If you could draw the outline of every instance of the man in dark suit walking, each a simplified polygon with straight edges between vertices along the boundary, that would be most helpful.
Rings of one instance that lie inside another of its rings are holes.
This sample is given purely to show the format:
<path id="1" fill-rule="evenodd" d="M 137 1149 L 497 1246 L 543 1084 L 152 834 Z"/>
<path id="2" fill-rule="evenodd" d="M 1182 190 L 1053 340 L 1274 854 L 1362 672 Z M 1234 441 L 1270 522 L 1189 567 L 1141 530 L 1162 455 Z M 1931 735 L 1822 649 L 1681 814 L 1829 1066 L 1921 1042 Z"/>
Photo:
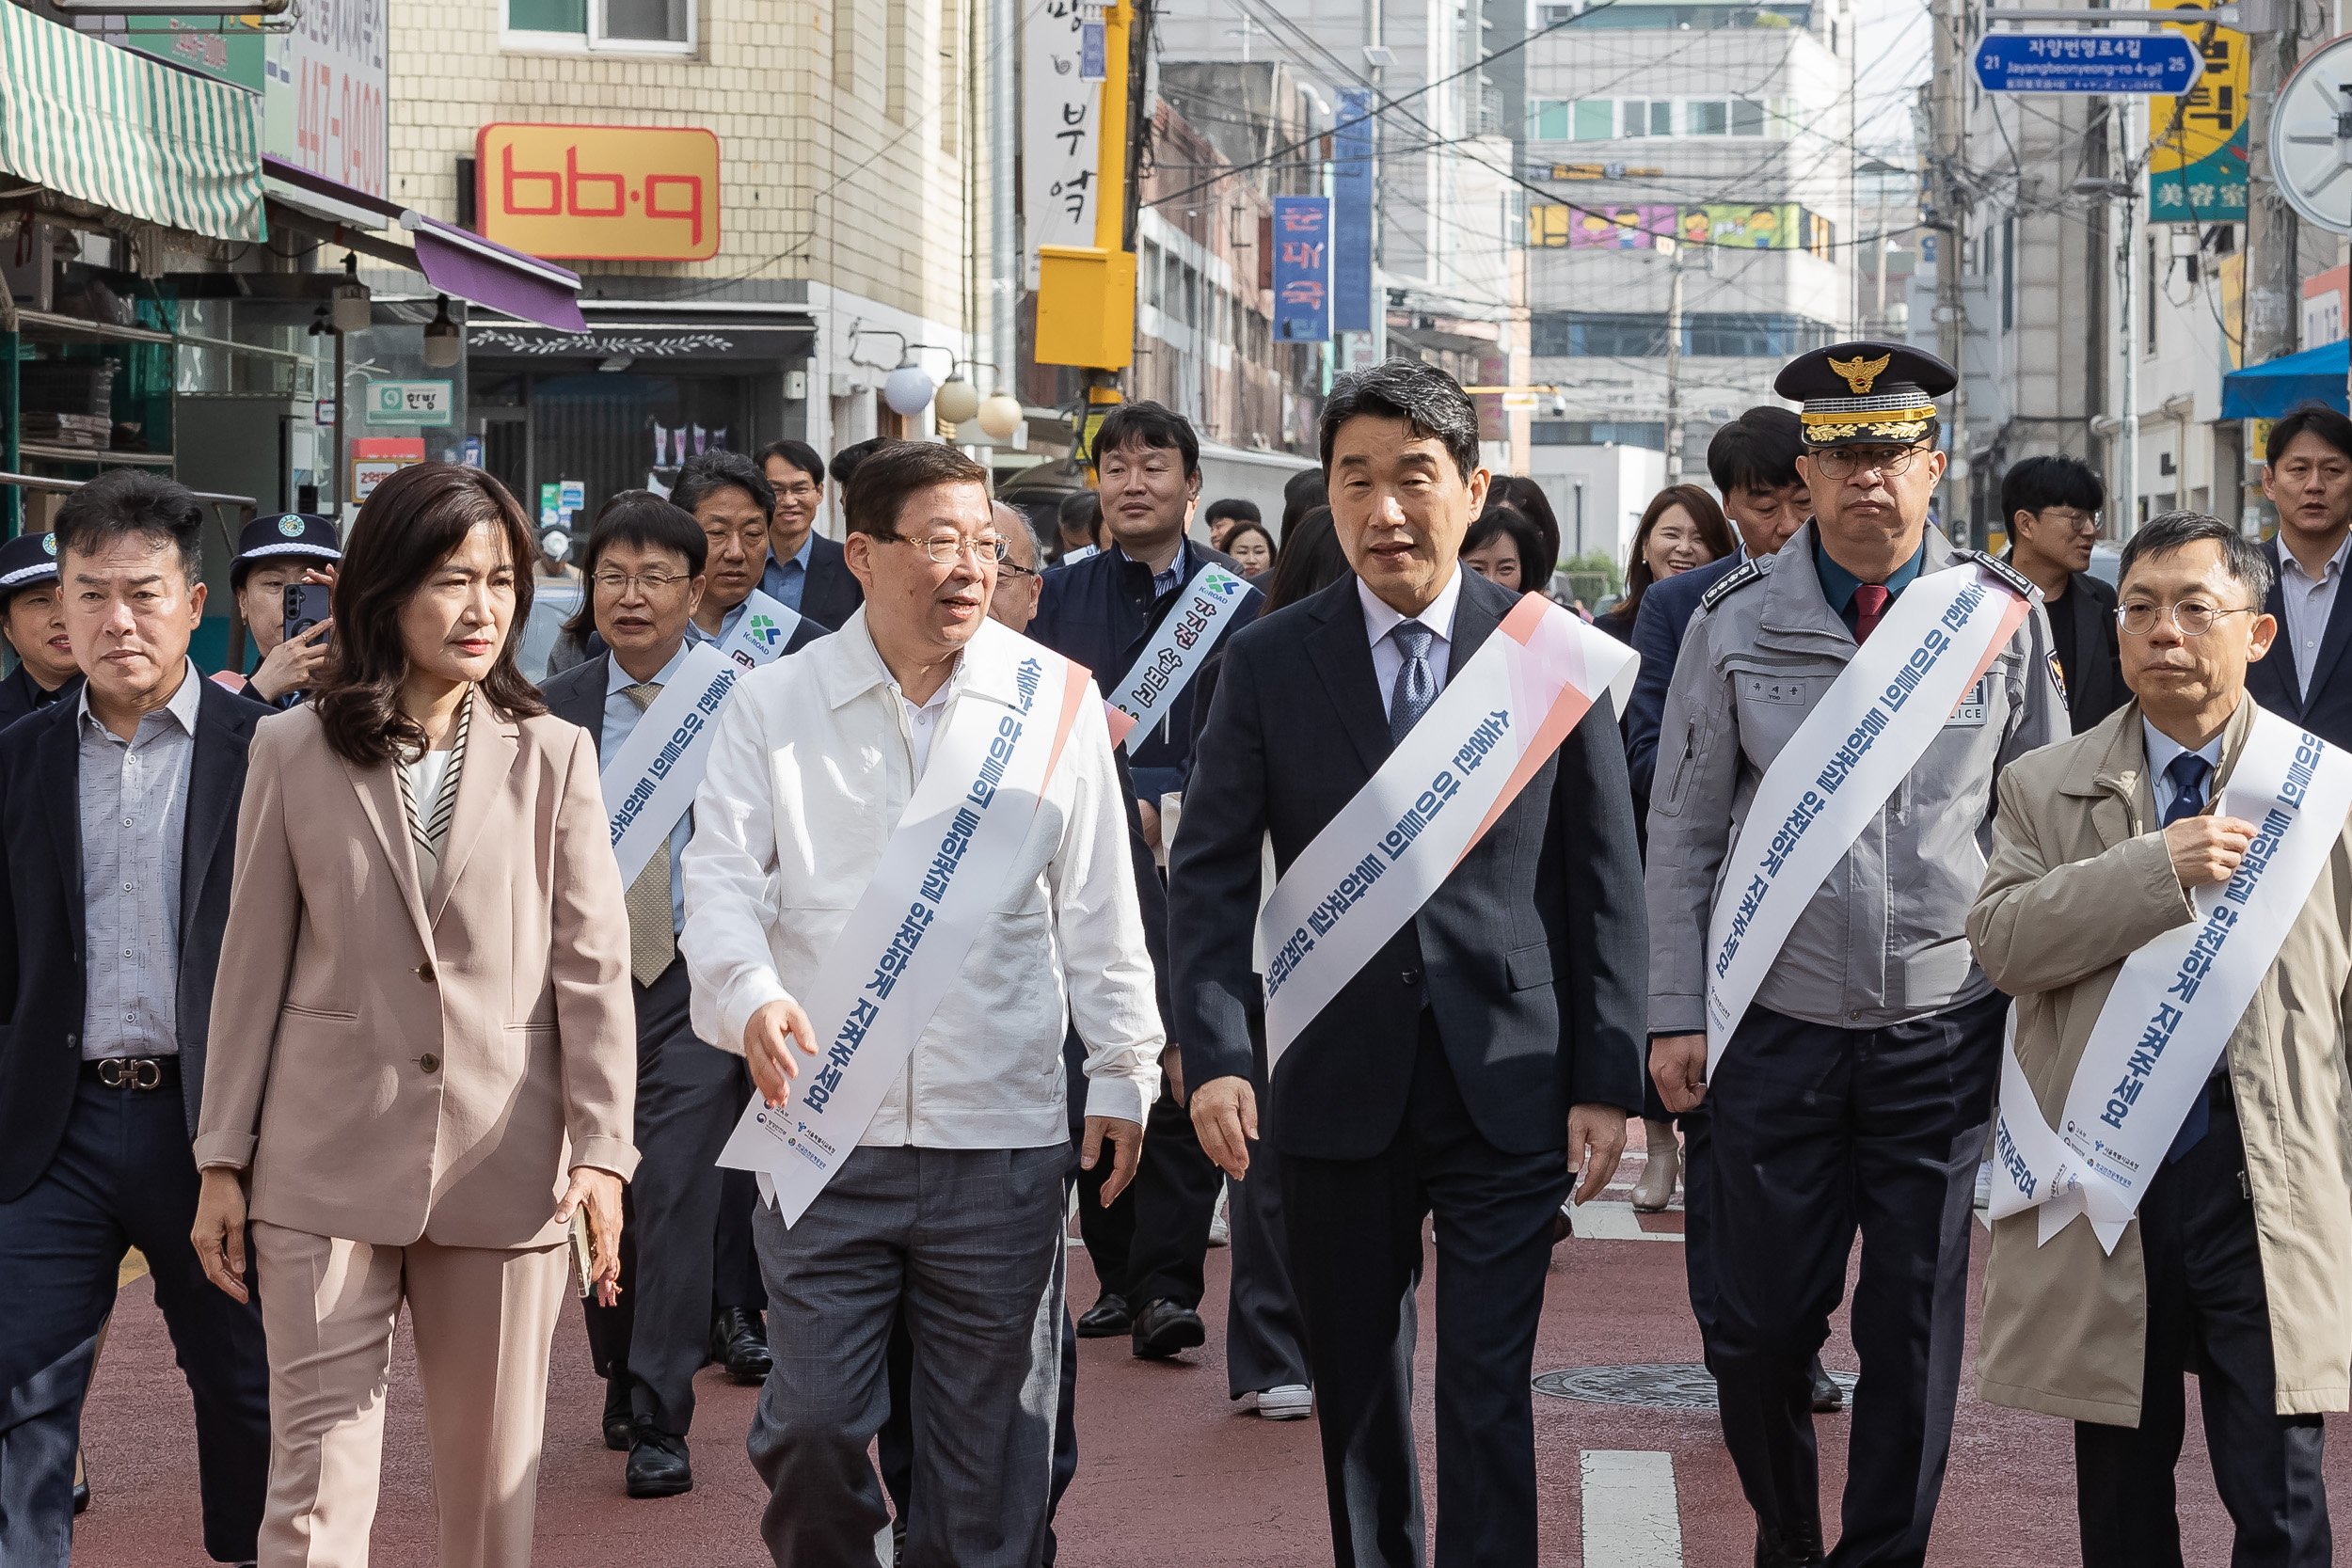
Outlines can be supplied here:
<path id="1" fill-rule="evenodd" d="M 30 713 L 75 693 L 84 680 L 68 637 L 57 578 L 55 533 L 25 533 L 0 546 L 0 631 L 19 658 L 18 667 L 0 682 L 0 732 Z"/>
<path id="2" fill-rule="evenodd" d="M 2103 480 L 2090 466 L 2072 456 L 2052 454 L 2027 458 L 2010 467 L 2001 478 L 2001 508 L 2010 524 L 2010 548 L 2006 559 L 2042 590 L 2073 734 L 2084 734 L 2131 699 L 2122 678 L 2116 613 L 2117 591 L 2088 572 L 2106 494 Z"/>
<path id="3" fill-rule="evenodd" d="M 1198 437 L 1184 419 L 1154 402 L 1118 407 L 1100 426 L 1092 447 L 1105 542 L 1098 553 L 1047 571 L 1028 636 L 1089 669 L 1104 692 L 1117 691 L 1193 580 L 1212 566 L 1244 577 L 1237 562 L 1187 538 L 1201 485 Z M 1204 1343 L 1206 1328 L 1199 1314 L 1208 1238 L 1220 1182 L 1183 1108 L 1187 1085 L 1180 1045 L 1174 1039 L 1162 1059 L 1166 1081 L 1152 1115 L 1139 1165 L 1129 1192 L 1106 1209 L 1096 1200 L 1108 1170 L 1100 1165 L 1081 1177 L 1081 1230 L 1102 1282 L 1101 1297 L 1077 1323 L 1081 1338 L 1129 1335 L 1136 1356 L 1160 1359 Z M 1158 847 L 1162 795 L 1183 790 L 1191 761 L 1194 691 L 1189 684 L 1169 702 L 1165 720 L 1126 750 L 1146 841 Z M 1251 587 L 1223 618 L 1219 646 L 1257 614 L 1263 596 Z"/>
<path id="4" fill-rule="evenodd" d="M 816 525 L 822 513 L 826 486 L 826 465 L 816 450 L 798 440 L 782 439 L 762 449 L 757 458 L 775 494 L 776 505 L 770 536 L 770 557 L 761 580 L 762 590 L 828 631 L 839 629 L 864 602 L 864 590 L 848 567 L 841 544 L 821 534 Z"/>
<path id="5" fill-rule="evenodd" d="M 1737 554 L 1655 583 L 1644 596 L 1631 639 L 1641 661 L 1634 689 L 1629 697 L 1624 727 L 1630 782 L 1637 803 L 1645 808 L 1650 794 L 1661 720 L 1684 631 L 1707 590 L 1747 560 L 1773 554 L 1803 523 L 1809 509 L 1808 491 L 1795 466 L 1804 445 L 1796 415 L 1777 405 L 1758 405 L 1720 428 L 1709 441 L 1708 472 L 1742 546 Z"/>
<path id="6" fill-rule="evenodd" d="M 228 909 L 247 743 L 266 710 L 199 677 L 185 650 L 203 610 L 198 501 L 181 485 L 140 470 L 118 469 L 84 485 L 60 509 L 56 525 L 69 638 L 88 679 L 76 699 L 53 703 L 17 727 L 0 751 L 0 1560 L 14 1568 L 64 1568 L 71 1552 L 73 1459 L 96 1338 L 114 1303 L 118 1265 L 128 1247 L 140 1249 L 194 1399 L 205 1547 L 215 1560 L 240 1563 L 254 1558 L 269 1457 L 268 1376 L 258 1300 L 237 1302 L 208 1285 L 190 1241 L 199 1182 L 192 1153 L 221 937 Z"/>
<path id="7" fill-rule="evenodd" d="M 2249 666 L 2246 689 L 2260 705 L 2303 726 L 2332 745 L 2352 746 L 2352 670 L 2344 667 L 2345 645 L 2352 641 L 2352 600 L 2339 592 L 2352 550 L 2352 420 L 2323 404 L 2306 404 L 2272 425 L 2262 486 L 2279 512 L 2279 532 L 2265 546 L 2275 578 L 2264 610 L 2280 623 L 2280 632 L 2270 657 Z"/>
<path id="8" fill-rule="evenodd" d="M 623 1299 L 617 1306 L 587 1305 L 592 1341 L 607 1382 L 606 1441 L 629 1449 L 624 1487 L 630 1497 L 670 1497 L 693 1486 L 687 1439 L 695 1402 L 692 1380 L 710 1348 L 715 1233 L 720 1228 L 723 1177 L 715 1162 L 752 1088 L 741 1058 L 698 1039 L 688 1017 L 688 977 L 675 940 L 684 918 L 680 858 L 692 831 L 688 810 L 627 892 L 638 1032 L 636 1140 L 644 1157 L 625 1195 Z M 657 496 L 643 494 L 618 499 L 599 515 L 583 563 L 602 652 L 549 679 L 543 690 L 550 712 L 590 732 L 603 758 L 616 754 L 688 659 L 690 621 L 706 583 L 707 537 L 691 514 Z M 787 655 L 822 633 L 804 616 L 785 649 Z"/>
<path id="9" fill-rule="evenodd" d="M 1274 1069 L 1267 1137 L 1278 1150 L 1294 1277 L 1307 1319 L 1336 1561 L 1416 1568 L 1424 1560 L 1422 1494 L 1412 1445 L 1411 1369 L 1423 1223 L 1434 1212 L 1438 1249 L 1438 1563 L 1534 1564 L 1536 1497 L 1529 1376 L 1556 1214 L 1578 1168 L 1590 1199 L 1616 1168 L 1627 1115 L 1641 1106 L 1645 923 L 1622 746 L 1606 699 L 1595 705 L 1421 907 L 1293 1040 Z M 1472 403 L 1449 375 L 1420 361 L 1395 360 L 1340 379 L 1320 427 L 1335 526 L 1353 575 L 1232 637 L 1195 763 L 1170 876 L 1176 1026 L 1195 1079 L 1191 1111 L 1204 1148 L 1237 1176 L 1257 1126 L 1248 1030 L 1263 839 L 1285 870 L 1359 791 L 1516 605 L 1518 596 L 1458 567 L 1458 548 L 1486 488 Z"/>

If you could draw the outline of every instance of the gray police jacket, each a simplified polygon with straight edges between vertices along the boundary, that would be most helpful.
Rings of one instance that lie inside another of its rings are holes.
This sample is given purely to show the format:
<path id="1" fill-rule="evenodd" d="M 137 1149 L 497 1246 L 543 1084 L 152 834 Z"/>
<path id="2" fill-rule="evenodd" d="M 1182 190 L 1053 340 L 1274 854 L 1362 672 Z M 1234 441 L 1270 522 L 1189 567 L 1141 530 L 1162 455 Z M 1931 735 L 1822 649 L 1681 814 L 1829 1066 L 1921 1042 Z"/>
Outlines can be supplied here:
<path id="1" fill-rule="evenodd" d="M 1883 1027 L 1976 1000 L 1992 990 L 1971 955 L 1964 926 L 1986 869 L 1997 773 L 2016 756 L 2069 736 L 2069 719 L 2051 659 L 2051 631 L 2038 600 L 2031 613 L 1806 906 L 1756 995 L 1755 1004 L 1800 1020 L 1844 1028 Z M 1810 518 L 1777 552 L 1724 578 L 1708 592 L 1688 627 L 1663 710 L 1652 799 L 1645 885 L 1651 937 L 1651 1034 L 1703 1034 L 1708 927 L 1727 859 L 1763 774 L 1846 667 L 1858 644 L 1828 603 L 1813 562 L 1816 525 Z M 1959 549 L 1931 526 L 1921 576 L 1992 560 Z"/>

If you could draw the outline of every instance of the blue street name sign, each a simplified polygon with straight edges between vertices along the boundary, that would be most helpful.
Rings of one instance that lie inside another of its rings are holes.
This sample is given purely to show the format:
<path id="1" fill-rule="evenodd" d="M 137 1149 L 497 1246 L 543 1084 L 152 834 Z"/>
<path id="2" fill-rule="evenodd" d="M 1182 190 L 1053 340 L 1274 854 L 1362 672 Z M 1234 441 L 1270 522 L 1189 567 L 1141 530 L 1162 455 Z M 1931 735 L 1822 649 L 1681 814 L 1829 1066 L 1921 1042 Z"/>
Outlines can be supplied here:
<path id="1" fill-rule="evenodd" d="M 2176 32 L 2103 37 L 2088 33 L 2060 35 L 1988 34 L 1973 49 L 1978 83 L 1985 91 L 2185 95 L 2203 71 L 2203 62 L 2193 41 Z"/>

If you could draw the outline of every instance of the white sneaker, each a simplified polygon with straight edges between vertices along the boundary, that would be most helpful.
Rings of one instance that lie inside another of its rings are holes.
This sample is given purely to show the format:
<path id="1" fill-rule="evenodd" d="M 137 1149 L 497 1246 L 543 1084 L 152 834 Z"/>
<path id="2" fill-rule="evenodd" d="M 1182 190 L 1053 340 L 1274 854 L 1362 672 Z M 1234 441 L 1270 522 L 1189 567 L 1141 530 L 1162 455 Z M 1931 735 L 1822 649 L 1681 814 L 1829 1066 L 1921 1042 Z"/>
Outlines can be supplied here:
<path id="1" fill-rule="evenodd" d="M 1257 1412 L 1263 1418 L 1270 1420 L 1295 1420 L 1306 1418 L 1312 1413 L 1312 1393 L 1308 1385 L 1279 1386 L 1262 1391 L 1257 1396 Z"/>
<path id="2" fill-rule="evenodd" d="M 1229 1197 L 1229 1187 L 1222 1184 L 1208 1232 L 1207 1244 L 1213 1248 L 1230 1245 Z"/>

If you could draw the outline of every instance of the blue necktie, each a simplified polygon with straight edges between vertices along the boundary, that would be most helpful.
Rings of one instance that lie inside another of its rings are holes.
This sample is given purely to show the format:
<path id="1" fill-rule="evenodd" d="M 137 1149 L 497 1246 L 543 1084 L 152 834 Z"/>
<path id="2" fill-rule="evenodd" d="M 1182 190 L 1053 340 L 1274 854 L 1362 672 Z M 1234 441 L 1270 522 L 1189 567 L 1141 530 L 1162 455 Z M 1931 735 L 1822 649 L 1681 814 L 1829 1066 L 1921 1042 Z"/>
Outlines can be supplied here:
<path id="1" fill-rule="evenodd" d="M 1390 717 L 1392 745 L 1400 743 L 1436 699 L 1435 677 L 1427 657 L 1436 634 L 1428 627 L 1415 621 L 1405 621 L 1394 627 L 1389 636 L 1405 656 L 1391 695 Z"/>
<path id="2" fill-rule="evenodd" d="M 2164 827 L 2199 815 L 2205 805 L 2205 785 L 2213 766 L 2197 753 L 2185 752 L 2173 759 L 2165 771 L 2174 789 L 2173 800 L 2163 815 Z M 2178 1161 L 2207 1133 L 2210 1119 L 2209 1090 L 2201 1086 L 2165 1158 L 2168 1164 Z"/>

